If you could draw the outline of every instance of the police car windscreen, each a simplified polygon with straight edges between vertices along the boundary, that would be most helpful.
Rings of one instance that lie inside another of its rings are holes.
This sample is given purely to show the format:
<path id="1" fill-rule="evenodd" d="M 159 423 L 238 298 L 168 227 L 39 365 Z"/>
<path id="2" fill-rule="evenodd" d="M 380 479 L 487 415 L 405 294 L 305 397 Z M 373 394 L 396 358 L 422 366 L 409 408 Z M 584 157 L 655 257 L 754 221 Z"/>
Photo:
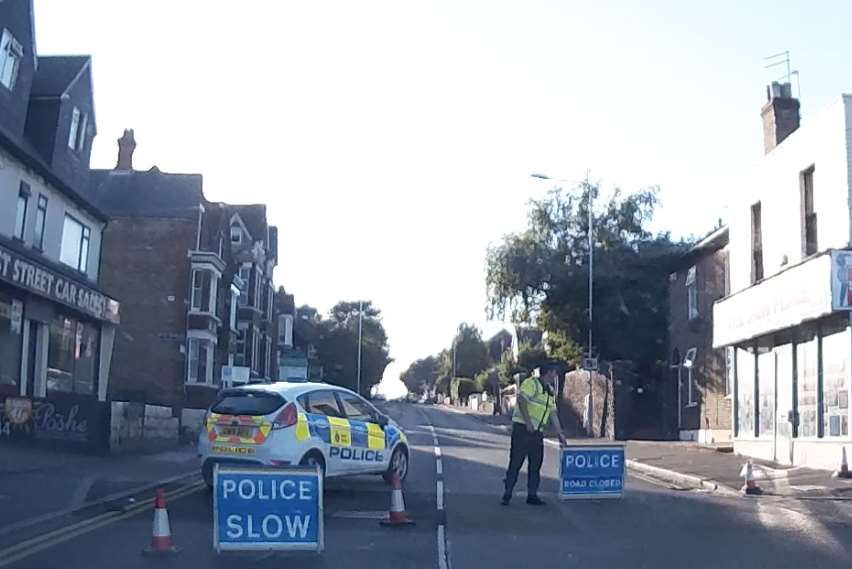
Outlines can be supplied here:
<path id="1" fill-rule="evenodd" d="M 234 415 L 266 415 L 275 411 L 287 402 L 282 396 L 272 393 L 256 391 L 239 391 L 237 392 L 224 392 L 213 406 L 211 410 L 215 413 Z"/>

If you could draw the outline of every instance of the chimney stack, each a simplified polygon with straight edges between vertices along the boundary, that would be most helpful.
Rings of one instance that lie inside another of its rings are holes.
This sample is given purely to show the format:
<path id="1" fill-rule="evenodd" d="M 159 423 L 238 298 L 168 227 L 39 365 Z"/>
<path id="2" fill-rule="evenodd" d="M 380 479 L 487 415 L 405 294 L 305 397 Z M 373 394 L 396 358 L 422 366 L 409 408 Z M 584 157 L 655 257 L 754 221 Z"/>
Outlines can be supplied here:
<path id="1" fill-rule="evenodd" d="M 783 83 L 773 82 L 767 88 L 767 102 L 761 110 L 763 125 L 765 154 L 771 151 L 800 126 L 799 101 L 792 97 L 791 83 L 787 82 Z"/>
<path id="2" fill-rule="evenodd" d="M 133 129 L 125 129 L 122 137 L 118 139 L 118 158 L 115 170 L 124 170 L 128 171 L 133 170 L 132 161 L 134 151 L 136 147 Z"/>

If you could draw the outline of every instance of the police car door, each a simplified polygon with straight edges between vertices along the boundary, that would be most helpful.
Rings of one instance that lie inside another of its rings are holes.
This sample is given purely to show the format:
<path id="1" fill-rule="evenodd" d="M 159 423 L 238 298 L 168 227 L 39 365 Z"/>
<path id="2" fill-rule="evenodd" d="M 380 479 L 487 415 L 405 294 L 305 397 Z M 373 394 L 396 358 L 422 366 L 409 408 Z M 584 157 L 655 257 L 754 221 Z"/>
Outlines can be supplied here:
<path id="1" fill-rule="evenodd" d="M 389 449 L 385 449 L 385 434 L 382 428 L 376 421 L 376 411 L 370 404 L 356 394 L 341 390 L 336 392 L 342 410 L 349 421 L 352 440 L 352 470 L 361 473 L 369 473 L 384 472 L 387 468 L 389 457 Z"/>
<path id="2" fill-rule="evenodd" d="M 304 397 L 310 431 L 314 442 L 323 448 L 327 463 L 326 468 L 327 474 L 332 476 L 346 473 L 350 471 L 350 461 L 346 456 L 351 445 L 351 439 L 348 422 L 344 417 L 333 391 L 328 388 L 306 393 Z"/>

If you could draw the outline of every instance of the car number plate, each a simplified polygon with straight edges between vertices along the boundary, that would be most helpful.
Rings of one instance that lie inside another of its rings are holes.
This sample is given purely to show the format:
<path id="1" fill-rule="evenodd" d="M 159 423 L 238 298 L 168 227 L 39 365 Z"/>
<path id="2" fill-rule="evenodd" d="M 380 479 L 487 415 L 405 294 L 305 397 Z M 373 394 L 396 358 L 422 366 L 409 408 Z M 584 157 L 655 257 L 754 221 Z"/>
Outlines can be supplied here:
<path id="1" fill-rule="evenodd" d="M 253 428 L 246 426 L 224 426 L 219 428 L 220 434 L 224 436 L 235 436 L 243 438 L 249 438 L 253 436 Z"/>
<path id="2" fill-rule="evenodd" d="M 213 453 L 224 454 L 251 455 L 255 455 L 256 451 L 254 448 L 214 445 L 212 448 Z"/>

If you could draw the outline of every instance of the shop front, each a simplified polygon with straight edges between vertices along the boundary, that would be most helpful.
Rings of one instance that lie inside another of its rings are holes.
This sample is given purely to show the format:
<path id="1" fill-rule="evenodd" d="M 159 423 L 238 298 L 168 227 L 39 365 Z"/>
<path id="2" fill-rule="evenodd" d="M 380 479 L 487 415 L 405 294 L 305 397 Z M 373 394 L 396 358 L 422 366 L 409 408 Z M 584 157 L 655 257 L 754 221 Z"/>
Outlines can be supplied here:
<path id="1" fill-rule="evenodd" d="M 0 439 L 68 445 L 95 451 L 106 450 L 109 436 L 109 405 L 106 398 L 115 328 L 119 321 L 118 303 L 63 267 L 31 258 L 26 249 L 4 241 L 0 245 Z"/>
<path id="2" fill-rule="evenodd" d="M 733 427 L 735 453 L 783 463 L 831 469 L 839 467 L 843 447 L 850 445 L 850 410 L 852 406 L 852 330 L 849 325 L 852 302 L 852 251 L 832 251 L 809 259 L 717 302 L 714 308 L 714 347 L 734 347 Z"/>

